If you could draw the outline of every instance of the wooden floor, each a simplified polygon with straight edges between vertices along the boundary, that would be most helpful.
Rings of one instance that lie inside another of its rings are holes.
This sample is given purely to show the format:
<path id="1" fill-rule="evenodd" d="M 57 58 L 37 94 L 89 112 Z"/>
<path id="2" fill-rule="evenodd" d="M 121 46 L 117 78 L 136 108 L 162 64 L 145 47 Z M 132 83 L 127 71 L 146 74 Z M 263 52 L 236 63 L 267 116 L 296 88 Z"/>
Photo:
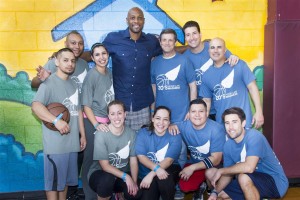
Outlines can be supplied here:
<path id="1" fill-rule="evenodd" d="M 288 191 L 284 197 L 285 198 L 280 199 L 283 200 L 300 200 L 300 187 L 290 187 L 288 190 Z M 192 194 L 188 194 L 187 196 L 186 194 L 185 200 L 192 200 L 193 196 Z M 205 196 L 204 199 L 206 200 L 207 198 L 207 196 Z"/>

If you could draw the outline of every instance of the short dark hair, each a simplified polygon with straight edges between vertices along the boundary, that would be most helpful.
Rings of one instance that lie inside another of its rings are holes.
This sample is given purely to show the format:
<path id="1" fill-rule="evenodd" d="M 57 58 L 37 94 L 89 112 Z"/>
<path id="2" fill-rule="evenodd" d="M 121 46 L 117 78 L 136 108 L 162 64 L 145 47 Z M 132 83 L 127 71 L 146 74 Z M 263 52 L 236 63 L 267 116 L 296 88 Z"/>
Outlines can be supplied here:
<path id="1" fill-rule="evenodd" d="M 202 99 L 198 98 L 199 99 L 195 99 L 191 101 L 189 105 L 189 109 L 190 109 L 192 105 L 197 104 L 202 104 L 205 108 L 207 111 L 207 106 L 206 102 Z"/>
<path id="2" fill-rule="evenodd" d="M 59 50 L 55 53 L 55 57 L 58 58 L 58 56 L 59 56 L 64 52 L 70 52 L 74 55 L 73 51 L 69 48 L 63 48 Z"/>
<path id="3" fill-rule="evenodd" d="M 91 57 L 92 55 L 93 57 L 94 49 L 98 47 L 103 47 L 106 51 L 108 54 L 108 51 L 106 47 L 105 48 L 104 44 L 100 43 L 96 43 L 92 45 L 91 50 Z"/>
<path id="4" fill-rule="evenodd" d="M 193 21 L 189 21 L 185 23 L 182 29 L 183 31 L 184 32 L 186 28 L 192 27 L 196 27 L 199 33 L 202 33 L 200 31 L 200 27 L 198 23 L 199 22 Z"/>
<path id="5" fill-rule="evenodd" d="M 153 117 L 154 116 L 155 116 L 158 111 L 161 110 L 166 110 L 169 114 L 169 119 L 171 122 L 171 111 L 168 107 L 164 106 L 158 106 L 158 107 L 154 109 Z M 153 132 L 154 130 L 154 125 L 152 121 L 151 120 L 150 126 L 149 124 L 148 130 Z"/>
<path id="6" fill-rule="evenodd" d="M 110 102 L 107 107 L 107 113 L 109 113 L 109 110 L 111 106 L 115 105 L 119 105 L 123 108 L 124 112 L 126 111 L 125 106 L 125 105 L 122 101 L 118 100 L 114 100 Z"/>
<path id="7" fill-rule="evenodd" d="M 177 34 L 174 29 L 167 28 L 167 29 L 162 30 L 159 36 L 159 40 L 161 40 L 162 35 L 165 34 L 173 34 L 176 42 L 177 40 Z"/>
<path id="8" fill-rule="evenodd" d="M 83 38 L 82 35 L 77 31 L 75 30 L 73 30 L 66 35 L 67 40 L 69 36 L 73 34 L 76 35 L 80 36 L 83 40 Z"/>
<path id="9" fill-rule="evenodd" d="M 238 116 L 242 123 L 245 119 L 246 121 L 246 116 L 244 112 L 241 108 L 237 107 L 232 107 L 228 109 L 227 109 L 223 112 L 222 117 L 223 122 L 225 122 L 225 116 L 227 115 L 234 114 L 238 115 Z"/>

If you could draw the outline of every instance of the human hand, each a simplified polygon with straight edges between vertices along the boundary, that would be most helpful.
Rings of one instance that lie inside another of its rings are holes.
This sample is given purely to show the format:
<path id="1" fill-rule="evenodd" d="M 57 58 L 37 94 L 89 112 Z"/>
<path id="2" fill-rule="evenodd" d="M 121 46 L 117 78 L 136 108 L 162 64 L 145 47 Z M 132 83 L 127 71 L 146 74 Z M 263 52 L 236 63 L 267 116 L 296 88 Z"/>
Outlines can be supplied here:
<path id="1" fill-rule="evenodd" d="M 193 165 L 189 165 L 191 166 L 188 166 L 184 168 L 183 169 L 179 174 L 180 178 L 184 180 L 185 181 L 187 181 L 194 172 L 195 171 Z"/>
<path id="2" fill-rule="evenodd" d="M 168 130 L 171 135 L 176 135 L 180 133 L 180 132 L 177 125 L 173 124 L 169 126 Z"/>
<path id="3" fill-rule="evenodd" d="M 104 132 L 109 132 L 108 124 L 106 123 L 103 123 L 99 124 L 96 128 L 96 130 Z"/>
<path id="4" fill-rule="evenodd" d="M 133 196 L 135 196 L 137 194 L 138 188 L 137 184 L 132 180 L 131 176 L 127 174 L 126 177 L 126 183 L 128 191 L 129 194 Z"/>
<path id="5" fill-rule="evenodd" d="M 146 189 L 150 188 L 150 186 L 153 180 L 154 176 L 150 173 L 148 173 L 143 179 L 141 183 L 140 184 L 140 188 L 144 188 Z"/>
<path id="6" fill-rule="evenodd" d="M 80 151 L 82 151 L 86 148 L 86 144 L 87 144 L 86 138 L 81 136 L 80 141 Z"/>
<path id="7" fill-rule="evenodd" d="M 68 124 L 68 123 L 63 120 L 59 119 L 55 124 L 56 129 L 57 128 L 61 135 L 68 134 L 70 132 L 70 128 Z"/>
<path id="8" fill-rule="evenodd" d="M 239 61 L 239 57 L 235 55 L 230 55 L 230 57 L 224 62 L 228 62 L 228 65 L 229 63 L 231 67 L 235 66 L 238 62 Z"/>
<path id="9" fill-rule="evenodd" d="M 38 66 L 36 69 L 37 73 L 37 77 L 42 81 L 44 81 L 51 75 L 51 71 L 49 70 L 44 69 L 42 66 Z"/>
<path id="10" fill-rule="evenodd" d="M 255 128 L 257 129 L 261 127 L 264 123 L 264 117 L 262 113 L 257 112 L 253 115 L 252 122 L 251 124 L 254 125 Z"/>
<path id="11" fill-rule="evenodd" d="M 159 180 L 162 180 L 167 178 L 169 174 L 164 170 L 166 169 L 164 169 L 160 167 L 160 168 L 157 169 L 156 172 L 155 172 Z"/>

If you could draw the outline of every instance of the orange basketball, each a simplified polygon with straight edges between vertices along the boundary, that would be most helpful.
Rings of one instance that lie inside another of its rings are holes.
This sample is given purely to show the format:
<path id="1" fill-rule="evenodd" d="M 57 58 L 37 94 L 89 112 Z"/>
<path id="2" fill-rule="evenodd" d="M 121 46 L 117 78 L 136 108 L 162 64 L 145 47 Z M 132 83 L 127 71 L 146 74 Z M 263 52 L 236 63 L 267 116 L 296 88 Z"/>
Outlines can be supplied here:
<path id="1" fill-rule="evenodd" d="M 63 114 L 62 115 L 61 119 L 68 123 L 69 123 L 70 119 L 70 114 L 68 109 L 67 108 L 67 107 L 60 103 L 51 103 L 46 106 L 46 107 L 50 113 L 57 117 L 61 114 Z M 58 131 L 54 124 L 51 122 L 49 122 L 43 121 L 44 125 L 49 129 L 54 131 Z"/>

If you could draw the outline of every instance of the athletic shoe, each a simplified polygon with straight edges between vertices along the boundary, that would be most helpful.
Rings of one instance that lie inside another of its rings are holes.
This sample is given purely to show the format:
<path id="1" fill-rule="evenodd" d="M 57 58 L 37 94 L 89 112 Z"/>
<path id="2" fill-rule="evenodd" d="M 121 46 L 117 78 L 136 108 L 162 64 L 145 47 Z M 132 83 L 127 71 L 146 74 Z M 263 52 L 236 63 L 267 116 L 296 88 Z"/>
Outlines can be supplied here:
<path id="1" fill-rule="evenodd" d="M 174 200 L 180 200 L 184 199 L 185 194 L 179 190 L 176 190 L 175 193 Z"/>
<path id="2" fill-rule="evenodd" d="M 197 189 L 196 193 L 195 191 L 193 195 L 193 200 L 202 200 L 204 199 L 203 195 L 207 187 L 206 182 L 204 182 L 200 185 L 199 189 L 198 191 Z"/>

